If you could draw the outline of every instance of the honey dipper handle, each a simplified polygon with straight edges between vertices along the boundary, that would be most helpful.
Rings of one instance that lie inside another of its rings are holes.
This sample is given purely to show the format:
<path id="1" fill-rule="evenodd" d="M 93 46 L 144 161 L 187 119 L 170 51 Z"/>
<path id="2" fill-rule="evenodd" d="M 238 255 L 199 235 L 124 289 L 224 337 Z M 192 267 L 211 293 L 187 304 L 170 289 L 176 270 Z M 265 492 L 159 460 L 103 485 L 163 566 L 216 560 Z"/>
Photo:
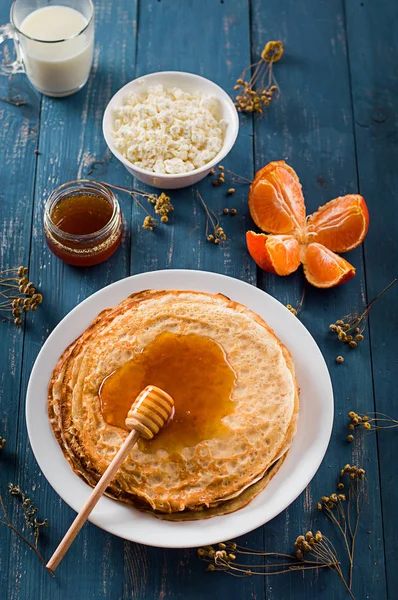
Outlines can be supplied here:
<path id="1" fill-rule="evenodd" d="M 95 487 L 84 505 L 78 514 L 67 532 L 46 566 L 50 571 L 55 571 L 59 564 L 92 511 L 100 498 L 102 496 L 109 484 L 113 479 L 116 473 L 141 434 L 136 430 L 132 430 Z"/>

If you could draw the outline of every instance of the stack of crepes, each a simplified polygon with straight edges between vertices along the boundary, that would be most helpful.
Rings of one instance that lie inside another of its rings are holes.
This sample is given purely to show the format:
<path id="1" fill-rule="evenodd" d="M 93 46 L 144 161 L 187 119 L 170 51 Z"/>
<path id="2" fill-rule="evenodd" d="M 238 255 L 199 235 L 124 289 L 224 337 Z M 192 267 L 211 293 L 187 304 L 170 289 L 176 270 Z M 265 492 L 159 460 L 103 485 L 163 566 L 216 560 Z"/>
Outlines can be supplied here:
<path id="1" fill-rule="evenodd" d="M 132 295 L 113 308 L 103 311 L 80 337 L 68 347 L 58 361 L 50 382 L 48 394 L 49 417 L 56 437 L 73 470 L 92 486 L 96 484 L 129 433 L 104 421 L 98 390 L 105 378 L 140 352 L 163 331 L 184 335 L 195 334 L 213 339 L 222 347 L 236 377 L 231 396 L 234 410 L 222 419 L 224 427 L 223 434 L 179 449 L 177 455 L 161 448 L 150 454 L 135 446 L 107 490 L 109 496 L 170 520 L 198 519 L 230 513 L 246 505 L 267 485 L 282 463 L 295 435 L 299 404 L 293 361 L 289 352 L 260 317 L 245 307 L 221 295 L 187 291 L 160 291 L 150 290 Z"/>

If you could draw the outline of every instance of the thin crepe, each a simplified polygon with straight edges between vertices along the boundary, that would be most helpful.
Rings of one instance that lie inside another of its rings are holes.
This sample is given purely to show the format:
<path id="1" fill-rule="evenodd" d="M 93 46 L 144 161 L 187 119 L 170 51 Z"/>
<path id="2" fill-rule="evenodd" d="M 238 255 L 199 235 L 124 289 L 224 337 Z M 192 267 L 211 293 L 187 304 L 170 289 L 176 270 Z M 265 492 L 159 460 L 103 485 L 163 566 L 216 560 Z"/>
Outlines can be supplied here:
<path id="1" fill-rule="evenodd" d="M 295 433 L 298 410 L 298 392 L 293 363 L 289 352 L 263 320 L 253 312 L 221 295 L 192 292 L 150 290 L 131 296 L 112 309 L 104 310 L 92 324 L 61 356 L 51 378 L 48 397 L 49 417 L 60 446 L 74 471 L 91 485 L 95 485 L 124 440 L 127 432 L 104 422 L 100 408 L 98 390 L 104 378 L 139 352 L 162 331 L 185 334 L 194 333 L 207 336 L 221 344 L 237 377 L 231 399 L 237 404 L 234 412 L 223 420 L 230 429 L 230 435 L 221 439 L 204 440 L 195 446 L 185 448 L 176 456 L 171 457 L 163 449 L 148 455 L 135 447 L 107 491 L 108 495 L 166 518 L 200 518 L 237 510 L 263 489 L 290 446 Z"/>

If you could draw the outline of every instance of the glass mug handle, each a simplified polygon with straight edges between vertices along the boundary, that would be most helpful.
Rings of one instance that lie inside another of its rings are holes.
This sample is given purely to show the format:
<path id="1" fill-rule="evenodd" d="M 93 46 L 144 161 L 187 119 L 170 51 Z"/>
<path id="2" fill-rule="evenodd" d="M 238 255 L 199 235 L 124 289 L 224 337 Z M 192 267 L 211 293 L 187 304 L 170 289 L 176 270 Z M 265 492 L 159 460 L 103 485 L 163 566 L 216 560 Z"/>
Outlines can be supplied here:
<path id="1" fill-rule="evenodd" d="M 24 73 L 25 69 L 22 61 L 20 48 L 19 41 L 16 32 L 11 23 L 5 24 L 7 25 L 0 26 L 0 45 L 7 40 L 13 39 L 16 53 L 16 58 L 13 62 L 8 64 L 0 63 L 0 75 L 12 75 L 18 73 Z"/>

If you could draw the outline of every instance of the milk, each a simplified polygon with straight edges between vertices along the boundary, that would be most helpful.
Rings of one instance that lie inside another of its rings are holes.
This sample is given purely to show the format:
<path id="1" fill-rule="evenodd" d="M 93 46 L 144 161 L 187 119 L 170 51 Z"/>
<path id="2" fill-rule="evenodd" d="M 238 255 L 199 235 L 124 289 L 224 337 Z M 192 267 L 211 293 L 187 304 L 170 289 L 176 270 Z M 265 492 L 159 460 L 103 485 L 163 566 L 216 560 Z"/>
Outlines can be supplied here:
<path id="1" fill-rule="evenodd" d="M 27 74 L 33 85 L 42 93 L 53 96 L 63 96 L 73 93 L 82 87 L 87 81 L 91 67 L 93 55 L 94 27 L 92 21 L 89 25 L 86 17 L 78 11 L 71 7 L 58 5 L 52 5 L 35 10 L 26 16 L 20 26 L 20 30 L 25 36 L 21 42 L 23 58 Z"/>

